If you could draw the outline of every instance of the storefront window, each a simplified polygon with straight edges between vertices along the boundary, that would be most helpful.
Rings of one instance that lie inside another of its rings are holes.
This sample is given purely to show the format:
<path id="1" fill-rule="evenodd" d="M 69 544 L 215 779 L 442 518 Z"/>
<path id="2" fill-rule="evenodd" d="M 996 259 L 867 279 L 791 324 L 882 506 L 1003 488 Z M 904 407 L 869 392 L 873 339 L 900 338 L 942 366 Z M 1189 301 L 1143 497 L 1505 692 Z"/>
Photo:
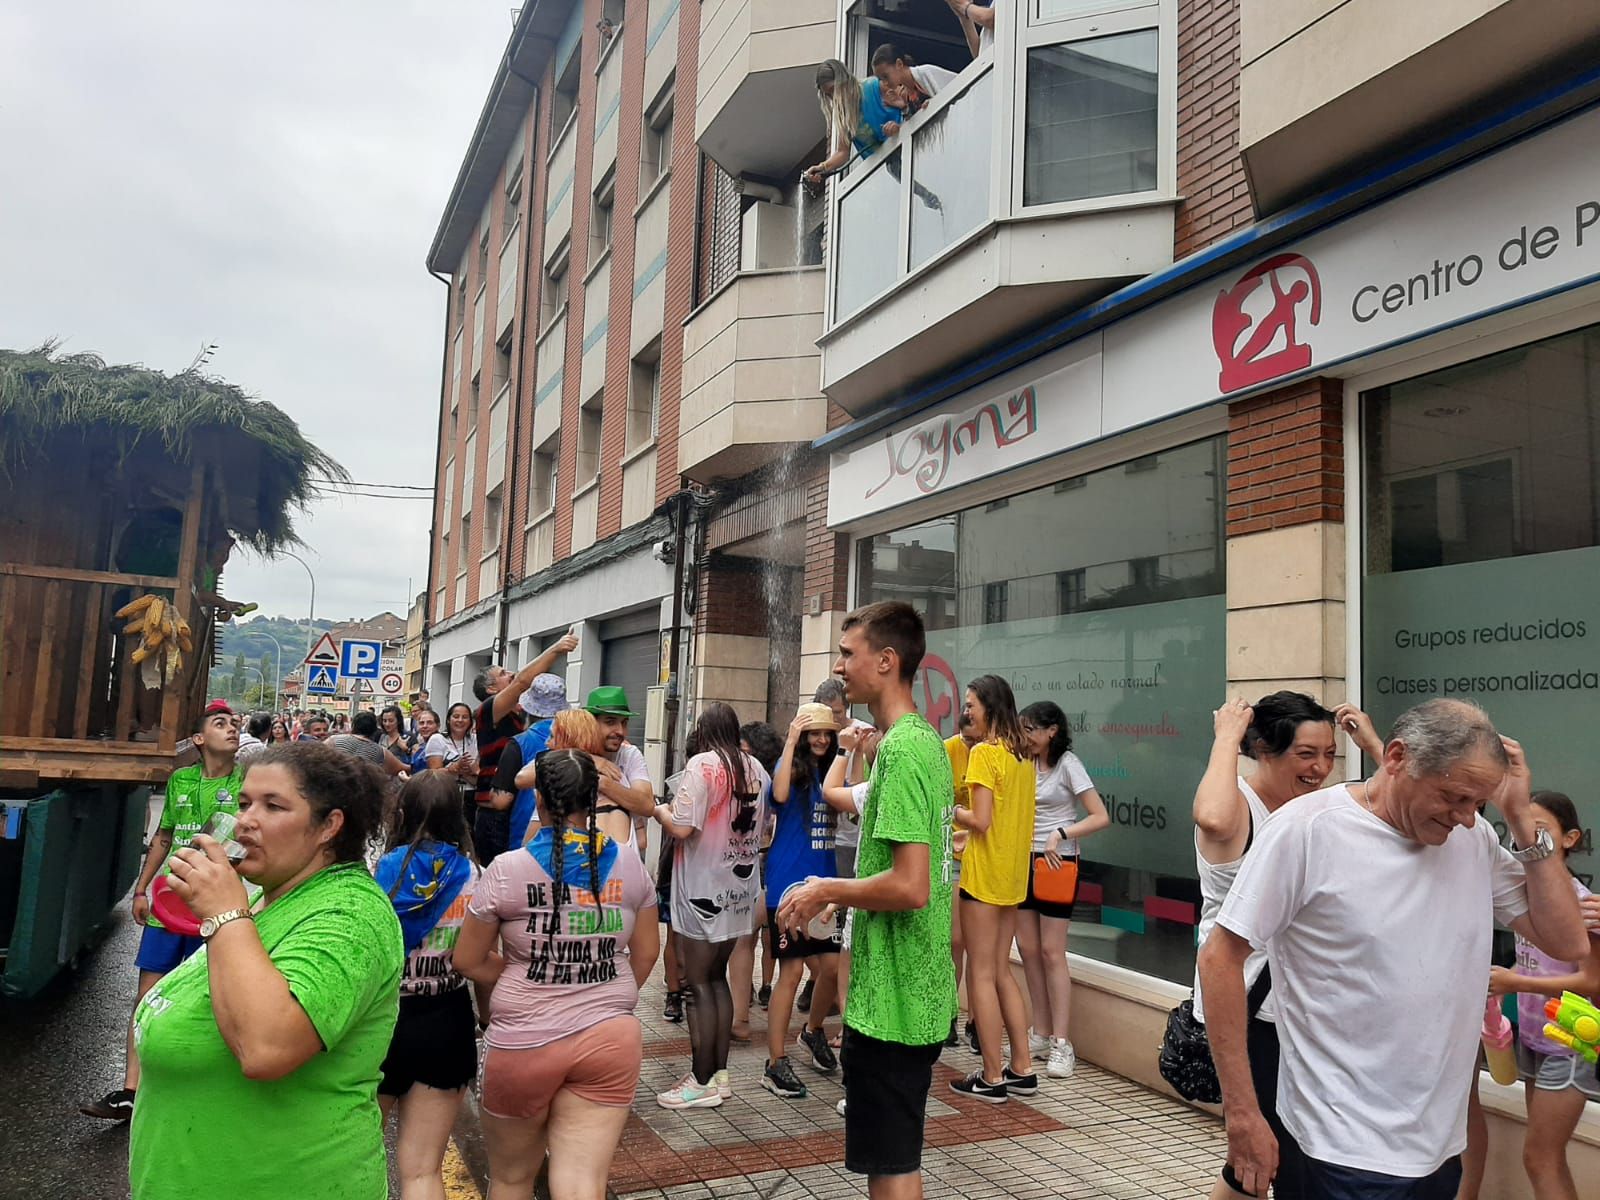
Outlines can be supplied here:
<path id="1" fill-rule="evenodd" d="M 1600 713 L 1600 622 L 1594 613 L 1600 582 L 1600 327 L 1590 327 L 1376 390 L 1363 396 L 1366 497 L 1366 576 L 1363 587 L 1363 674 L 1365 703 L 1382 730 L 1406 706 L 1438 695 L 1479 702 L 1504 732 L 1524 742 L 1536 787 L 1568 792 L 1589 829 L 1600 819 L 1600 797 L 1589 784 L 1594 767 L 1586 746 Z M 1582 854 L 1570 862 L 1581 878 L 1593 876 L 1586 835 Z"/>
<path id="2" fill-rule="evenodd" d="M 919 708 L 945 737 L 954 734 L 965 681 L 991 671 L 1010 679 L 1019 705 L 1052 699 L 1072 725 L 1074 750 L 1084 762 L 1112 816 L 1112 828 L 1084 841 L 1084 881 L 1073 929 L 1073 951 L 1183 983 L 1192 979 L 1199 899 L 1189 809 L 1211 743 L 1211 715 L 1224 691 L 1224 443 L 1213 438 L 1088 475 L 858 542 L 859 603 L 905 599 L 925 615 L 930 650 L 915 685 Z"/>

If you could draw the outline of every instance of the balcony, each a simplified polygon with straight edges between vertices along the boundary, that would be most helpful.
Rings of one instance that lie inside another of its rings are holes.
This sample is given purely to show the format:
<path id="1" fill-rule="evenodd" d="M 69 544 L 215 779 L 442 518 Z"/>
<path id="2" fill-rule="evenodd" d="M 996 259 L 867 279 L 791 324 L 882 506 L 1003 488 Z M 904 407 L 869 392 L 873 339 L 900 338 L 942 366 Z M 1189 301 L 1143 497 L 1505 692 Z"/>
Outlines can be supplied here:
<path id="1" fill-rule="evenodd" d="M 621 96 L 624 30 L 619 29 L 604 50 L 596 70 L 595 126 L 591 178 L 598 181 L 617 159 L 619 114 Z"/>
<path id="2" fill-rule="evenodd" d="M 744 271 L 692 315 L 684 329 L 684 370 L 678 446 L 679 470 L 701 483 L 740 475 L 779 458 L 787 445 L 812 441 L 826 431 L 826 402 L 820 391 L 816 339 L 821 330 L 825 277 L 821 268 Z"/>
<path id="3" fill-rule="evenodd" d="M 1129 0 L 1122 11 L 1085 18 L 1052 17 L 1082 4 L 1003 6 L 995 46 L 971 63 L 874 155 L 856 163 L 830 186 L 829 290 L 822 350 L 822 390 L 855 416 L 870 412 L 907 386 L 931 378 L 1052 316 L 1078 307 L 1172 263 L 1175 192 L 1176 4 Z"/>
<path id="4" fill-rule="evenodd" d="M 1545 86 L 1594 61 L 1600 41 L 1600 5 L 1576 3 L 1554 4 L 1539 0 L 1431 0 L 1427 3 L 1395 4 L 1388 0 L 1239 0 L 1241 64 L 1239 103 L 1240 140 L 1258 212 L 1272 212 L 1339 179 L 1347 168 L 1428 137 L 1443 136 L 1499 98 Z"/>
<path id="5" fill-rule="evenodd" d="M 498 548 L 490 552 L 481 559 L 479 567 L 478 594 L 480 598 L 491 595 L 499 589 L 499 575 L 500 557 Z"/>
<path id="6" fill-rule="evenodd" d="M 732 175 L 778 177 L 791 171 L 802 156 L 820 141 L 824 131 L 813 82 L 816 63 L 835 55 L 835 0 L 706 0 L 700 10 L 698 92 L 695 113 L 695 136 L 702 149 Z"/>

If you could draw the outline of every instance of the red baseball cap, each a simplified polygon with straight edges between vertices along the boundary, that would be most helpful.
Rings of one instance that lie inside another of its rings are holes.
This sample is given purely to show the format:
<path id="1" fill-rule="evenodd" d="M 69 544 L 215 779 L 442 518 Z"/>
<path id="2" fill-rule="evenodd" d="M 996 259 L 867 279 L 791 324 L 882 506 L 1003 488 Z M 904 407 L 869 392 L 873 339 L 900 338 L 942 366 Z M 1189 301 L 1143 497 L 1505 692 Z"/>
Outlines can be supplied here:
<path id="1" fill-rule="evenodd" d="M 233 710 L 227 701 L 222 699 L 214 699 L 207 704 L 204 711 L 205 715 L 209 715 L 217 713 L 225 713 L 229 715 L 233 715 Z"/>

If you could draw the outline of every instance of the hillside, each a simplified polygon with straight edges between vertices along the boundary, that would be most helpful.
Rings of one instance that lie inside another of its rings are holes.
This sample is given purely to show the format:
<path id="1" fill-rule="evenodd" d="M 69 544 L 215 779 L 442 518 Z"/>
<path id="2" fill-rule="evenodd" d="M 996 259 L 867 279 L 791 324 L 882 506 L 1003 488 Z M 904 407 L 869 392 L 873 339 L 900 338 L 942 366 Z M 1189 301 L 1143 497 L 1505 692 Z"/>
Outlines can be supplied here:
<path id="1" fill-rule="evenodd" d="M 333 628 L 338 622 L 319 618 L 309 626 L 304 618 L 254 616 L 240 621 L 228 622 L 222 626 L 221 650 L 210 675 L 209 693 L 213 696 L 248 702 L 252 706 L 260 705 L 258 669 L 267 681 L 265 701 L 271 704 L 273 677 L 277 670 L 280 646 L 283 672 L 286 676 L 299 668 L 308 650 L 308 640 Z M 241 655 L 246 669 L 237 671 Z"/>

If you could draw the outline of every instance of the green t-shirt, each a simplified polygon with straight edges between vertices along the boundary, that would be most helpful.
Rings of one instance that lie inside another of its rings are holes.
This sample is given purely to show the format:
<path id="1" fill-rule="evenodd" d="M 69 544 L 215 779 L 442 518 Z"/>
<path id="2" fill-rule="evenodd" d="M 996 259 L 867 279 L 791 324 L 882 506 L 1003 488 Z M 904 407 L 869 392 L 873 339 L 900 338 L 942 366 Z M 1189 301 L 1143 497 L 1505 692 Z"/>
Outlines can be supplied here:
<path id="1" fill-rule="evenodd" d="M 390 901 L 360 863 L 327 867 L 266 908 L 254 918 L 262 943 L 326 1048 L 287 1077 L 270 1081 L 247 1080 L 219 1032 L 210 1001 L 207 948 L 203 948 L 156 984 L 138 1006 L 133 1020 L 142 1076 L 130 1136 L 130 1180 L 133 1200 L 187 1200 L 200 1194 L 235 1200 L 386 1200 L 386 1162 L 376 1091 L 398 1013 L 398 989 L 404 961 L 402 934 Z"/>
<path id="2" fill-rule="evenodd" d="M 857 876 L 864 878 L 890 870 L 895 843 L 926 843 L 930 848 L 930 894 L 926 908 L 902 912 L 854 911 L 847 1025 L 870 1037 L 910 1045 L 926 1045 L 944 1041 L 958 1008 L 951 949 L 953 777 L 943 742 L 922 716 L 912 713 L 898 719 L 881 742 L 871 776 L 857 859 Z"/>
<path id="3" fill-rule="evenodd" d="M 198 763 L 172 772 L 167 784 L 166 795 L 158 829 L 172 833 L 174 851 L 188 844 L 215 811 L 237 812 L 243 769 L 236 765 L 228 775 L 212 778 L 204 777 L 202 764 Z M 165 928 L 153 912 L 146 919 L 146 927 Z M 170 872 L 170 859 L 163 863 L 156 877 L 164 876 Z"/>

